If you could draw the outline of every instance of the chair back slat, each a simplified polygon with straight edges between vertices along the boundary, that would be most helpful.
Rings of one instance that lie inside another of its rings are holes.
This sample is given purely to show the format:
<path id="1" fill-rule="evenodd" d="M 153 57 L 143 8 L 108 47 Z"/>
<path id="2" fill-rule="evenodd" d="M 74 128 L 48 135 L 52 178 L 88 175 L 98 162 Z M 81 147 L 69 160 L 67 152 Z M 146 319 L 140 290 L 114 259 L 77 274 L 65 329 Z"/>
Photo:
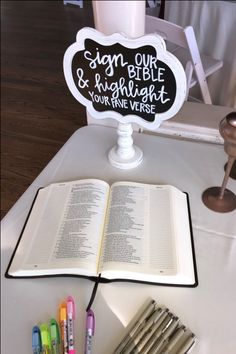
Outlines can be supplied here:
<path id="1" fill-rule="evenodd" d="M 182 47 L 186 48 L 188 47 L 184 31 L 184 29 L 180 26 L 152 16 L 146 15 L 145 20 L 145 33 L 156 33 L 163 37 L 164 39 L 168 41 L 176 44 Z"/>

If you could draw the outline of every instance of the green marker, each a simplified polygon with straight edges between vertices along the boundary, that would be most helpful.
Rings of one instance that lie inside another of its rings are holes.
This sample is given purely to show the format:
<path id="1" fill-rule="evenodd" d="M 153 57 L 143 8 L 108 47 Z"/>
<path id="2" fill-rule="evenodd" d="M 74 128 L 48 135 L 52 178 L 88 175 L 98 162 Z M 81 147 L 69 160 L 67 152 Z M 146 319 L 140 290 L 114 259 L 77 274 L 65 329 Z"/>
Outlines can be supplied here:
<path id="1" fill-rule="evenodd" d="M 51 348 L 52 350 L 51 343 L 50 334 L 48 325 L 46 324 L 41 324 L 40 326 L 40 330 L 42 346 L 42 354 L 51 354 Z"/>
<path id="2" fill-rule="evenodd" d="M 51 340 L 52 354 L 59 354 L 60 352 L 60 336 L 59 327 L 57 321 L 55 319 L 51 319 L 50 322 L 50 332 Z"/>

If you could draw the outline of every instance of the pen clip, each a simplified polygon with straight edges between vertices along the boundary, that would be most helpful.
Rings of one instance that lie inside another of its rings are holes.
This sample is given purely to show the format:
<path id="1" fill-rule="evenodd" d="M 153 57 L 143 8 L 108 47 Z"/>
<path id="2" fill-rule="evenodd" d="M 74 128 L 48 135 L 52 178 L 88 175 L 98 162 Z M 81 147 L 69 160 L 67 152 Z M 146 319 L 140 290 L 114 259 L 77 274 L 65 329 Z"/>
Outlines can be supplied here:
<path id="1" fill-rule="evenodd" d="M 86 327 L 87 329 L 91 329 L 92 331 L 92 335 L 94 335 L 95 329 L 95 318 L 94 313 L 90 308 L 87 312 L 86 321 Z"/>
<path id="2" fill-rule="evenodd" d="M 68 296 L 67 299 L 66 303 L 67 309 L 67 314 L 72 314 L 72 318 L 75 319 L 75 304 L 74 300 L 72 296 Z"/>

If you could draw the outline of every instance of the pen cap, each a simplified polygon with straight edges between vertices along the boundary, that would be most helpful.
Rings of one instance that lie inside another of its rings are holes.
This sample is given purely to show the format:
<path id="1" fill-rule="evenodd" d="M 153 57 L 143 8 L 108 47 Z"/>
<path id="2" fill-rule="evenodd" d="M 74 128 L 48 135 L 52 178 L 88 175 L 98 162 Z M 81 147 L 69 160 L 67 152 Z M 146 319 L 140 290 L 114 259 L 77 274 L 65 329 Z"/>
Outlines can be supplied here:
<path id="1" fill-rule="evenodd" d="M 91 309 L 87 311 L 86 323 L 86 327 L 87 329 L 91 329 L 92 331 L 92 335 L 94 335 L 95 327 L 95 317 L 93 312 Z"/>
<path id="2" fill-rule="evenodd" d="M 40 330 L 38 326 L 34 326 L 32 330 L 32 346 L 33 348 L 37 348 L 37 347 L 41 348 L 41 341 Z"/>
<path id="3" fill-rule="evenodd" d="M 47 324 L 41 324 L 40 326 L 40 330 L 42 346 L 45 347 L 43 346 L 50 348 L 51 350 L 51 341 L 49 329 Z"/>
<path id="4" fill-rule="evenodd" d="M 61 322 L 66 320 L 67 318 L 67 306 L 65 302 L 64 302 L 60 305 L 59 310 L 59 321 Z"/>
<path id="5" fill-rule="evenodd" d="M 72 314 L 72 318 L 75 319 L 75 304 L 74 300 L 72 296 L 68 296 L 67 299 L 66 303 L 67 309 L 67 315 L 70 314 Z"/>
<path id="6" fill-rule="evenodd" d="M 50 330 L 51 340 L 53 341 L 57 341 L 55 342 L 60 343 L 60 333 L 58 324 L 56 320 L 55 319 L 51 319 L 50 322 Z"/>

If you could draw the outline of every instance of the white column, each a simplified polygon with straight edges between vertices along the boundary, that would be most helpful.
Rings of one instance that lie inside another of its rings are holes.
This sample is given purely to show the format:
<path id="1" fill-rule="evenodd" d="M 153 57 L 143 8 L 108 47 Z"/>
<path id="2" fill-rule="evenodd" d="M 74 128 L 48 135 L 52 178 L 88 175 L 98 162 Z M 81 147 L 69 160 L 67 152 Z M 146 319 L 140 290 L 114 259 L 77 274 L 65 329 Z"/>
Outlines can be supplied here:
<path id="1" fill-rule="evenodd" d="M 145 0 L 117 1 L 112 0 L 108 1 L 97 0 L 93 0 L 93 8 L 95 27 L 98 31 L 108 35 L 116 32 L 120 32 L 124 33 L 130 37 L 135 38 L 144 35 L 145 29 L 145 17 L 146 5 Z M 124 169 L 132 168 L 138 166 L 141 162 L 143 158 L 143 153 L 138 147 L 133 145 L 132 133 L 133 129 L 130 123 L 124 124 L 119 123 L 118 130 L 118 138 L 117 145 L 112 148 L 108 156 L 110 162 L 113 166 Z M 87 113 L 87 118 L 90 123 L 94 119 Z"/>
<path id="2" fill-rule="evenodd" d="M 106 34 L 111 34 L 115 32 L 124 32 L 129 36 L 134 38 L 144 35 L 145 27 L 145 1 L 141 0 L 135 1 L 136 0 L 126 1 L 112 1 L 114 0 L 107 1 L 97 0 L 93 0 L 93 11 L 94 15 L 95 27 L 97 30 Z"/>

